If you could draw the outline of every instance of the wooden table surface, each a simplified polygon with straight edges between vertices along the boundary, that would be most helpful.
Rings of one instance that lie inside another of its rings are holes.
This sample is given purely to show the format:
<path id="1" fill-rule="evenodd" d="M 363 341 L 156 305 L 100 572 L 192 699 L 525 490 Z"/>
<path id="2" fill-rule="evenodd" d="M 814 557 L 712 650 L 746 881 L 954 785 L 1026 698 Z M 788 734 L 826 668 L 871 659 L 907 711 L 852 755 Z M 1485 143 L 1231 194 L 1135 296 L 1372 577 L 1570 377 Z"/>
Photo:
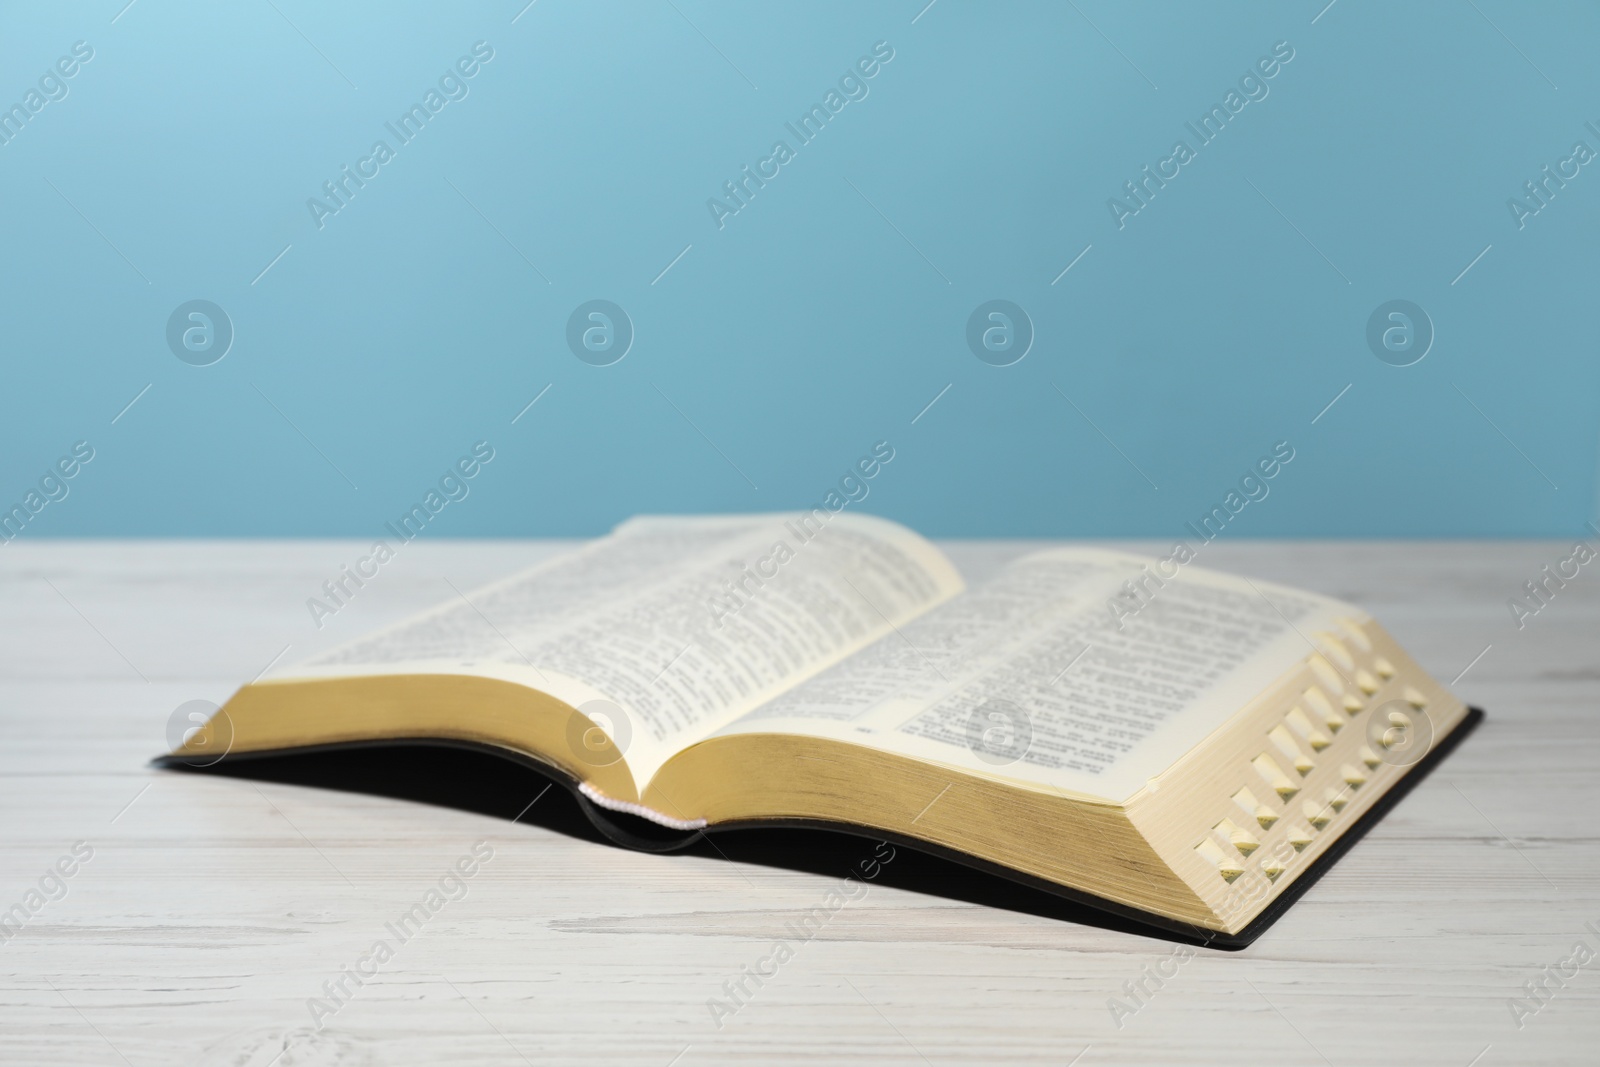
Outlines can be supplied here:
<path id="1" fill-rule="evenodd" d="M 0 910 L 37 907 L 0 949 L 0 1062 L 35 1064 L 629 1064 L 874 1063 L 1485 1065 L 1600 1062 L 1600 563 L 1590 564 L 1519 630 L 1506 601 L 1572 548 L 1558 543 L 1220 543 L 1206 547 L 1201 563 L 1332 594 L 1368 607 L 1433 674 L 1489 713 L 1482 727 L 1248 951 L 1197 951 L 1131 1012 L 1125 987 L 1174 953 L 1163 941 L 1041 913 L 935 864 L 900 856 L 807 942 L 786 930 L 874 849 L 865 841 L 748 843 L 734 856 L 637 854 L 585 840 L 559 788 L 511 821 L 539 789 L 535 777 L 460 766 L 441 776 L 413 760 L 368 768 L 384 795 L 268 780 L 151 770 L 174 710 L 190 700 L 221 701 L 273 662 L 291 662 L 514 570 L 566 545 L 556 542 L 413 542 L 318 632 L 304 602 L 367 547 L 364 542 L 16 542 L 0 549 L 0 812 Z M 980 578 L 1028 544 L 966 542 L 947 546 L 969 578 Z M 403 944 L 388 928 L 443 881 L 449 895 Z M 723 985 L 767 964 L 779 939 L 793 952 L 739 1004 Z M 445 876 L 481 840 L 493 855 L 459 884 Z M 463 792 L 463 807 L 420 802 L 443 789 Z M 396 947 L 381 963 L 367 955 L 379 938 Z M 352 995 L 331 999 L 324 984 L 342 981 Z"/>

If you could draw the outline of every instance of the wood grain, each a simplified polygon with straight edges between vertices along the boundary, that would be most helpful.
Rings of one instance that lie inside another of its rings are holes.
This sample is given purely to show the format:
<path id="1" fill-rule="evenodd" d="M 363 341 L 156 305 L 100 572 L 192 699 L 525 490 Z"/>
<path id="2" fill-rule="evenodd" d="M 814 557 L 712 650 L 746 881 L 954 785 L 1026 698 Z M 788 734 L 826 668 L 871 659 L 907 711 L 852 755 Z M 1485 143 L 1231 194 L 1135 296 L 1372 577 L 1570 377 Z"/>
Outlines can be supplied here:
<path id="1" fill-rule="evenodd" d="M 0 1059 L 25 1064 L 591 1064 L 826 1063 L 1229 1064 L 1562 1064 L 1600 1061 L 1600 957 L 1569 977 L 1519 1029 L 1508 1002 L 1582 940 L 1599 952 L 1600 852 L 1600 576 L 1582 572 L 1519 632 L 1505 601 L 1568 547 L 1550 543 L 1236 543 L 1208 546 L 1202 563 L 1348 598 L 1370 609 L 1428 669 L 1447 683 L 1489 646 L 1453 690 L 1489 711 L 1488 722 L 1247 952 L 1198 952 L 1119 1025 L 1107 1003 L 1173 950 L 1161 941 L 878 883 L 838 911 L 809 942 L 786 931 L 844 876 L 835 874 L 693 856 L 636 855 L 507 817 L 308 786 L 152 771 L 171 712 L 187 700 L 220 701 L 279 655 L 292 662 L 559 550 L 557 542 L 416 542 L 319 632 L 304 601 L 366 546 L 356 542 L 15 542 L 0 551 L 0 813 L 0 912 L 21 901 L 79 840 L 94 853 L 0 950 Z M 317 1032 L 307 1002 L 357 960 L 480 839 L 495 853 Z M 785 939 L 794 953 L 738 1009 L 715 1023 L 707 1003 Z M 977 579 L 1029 544 L 949 544 L 963 571 Z"/>

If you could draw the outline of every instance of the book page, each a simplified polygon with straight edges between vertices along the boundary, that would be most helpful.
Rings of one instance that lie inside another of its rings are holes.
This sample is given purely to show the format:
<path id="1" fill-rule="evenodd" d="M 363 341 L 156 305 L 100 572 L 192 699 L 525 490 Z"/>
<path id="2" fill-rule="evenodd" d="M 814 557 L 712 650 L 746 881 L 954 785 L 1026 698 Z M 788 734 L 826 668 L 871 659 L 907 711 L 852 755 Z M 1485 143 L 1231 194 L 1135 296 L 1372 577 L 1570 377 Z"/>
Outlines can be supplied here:
<path id="1" fill-rule="evenodd" d="M 1165 581 L 1155 576 L 1154 560 L 1097 550 L 1057 548 L 1021 557 L 993 579 L 723 728 L 721 734 L 756 732 L 800 733 L 855 742 L 991 776 L 1006 777 L 1120 802 L 1183 755 L 1275 680 L 1314 651 L 1307 638 L 1343 617 L 1364 619 L 1366 614 L 1348 604 L 1266 583 L 1256 583 L 1186 565 Z"/>
<path id="2" fill-rule="evenodd" d="M 368 673 L 460 673 L 505 678 L 544 691 L 590 714 L 609 734 L 642 784 L 672 753 L 907 623 L 962 590 L 961 577 L 942 553 L 911 531 L 887 520 L 820 509 L 798 515 L 633 519 L 599 541 L 319 657 L 295 672 L 299 676 L 344 676 Z"/>

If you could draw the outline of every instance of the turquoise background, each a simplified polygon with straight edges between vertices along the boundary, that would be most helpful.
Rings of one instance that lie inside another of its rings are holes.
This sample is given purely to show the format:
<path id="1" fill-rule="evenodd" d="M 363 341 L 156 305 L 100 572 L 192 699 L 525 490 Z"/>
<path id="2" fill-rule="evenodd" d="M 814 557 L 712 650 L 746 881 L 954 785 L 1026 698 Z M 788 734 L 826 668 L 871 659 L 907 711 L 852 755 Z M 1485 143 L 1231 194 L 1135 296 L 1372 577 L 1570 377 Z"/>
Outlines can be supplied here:
<path id="1" fill-rule="evenodd" d="M 1576 536 L 1594 515 L 1600 438 L 1595 331 L 1600 164 L 1587 166 L 1520 230 L 1506 203 L 1581 140 L 1600 151 L 1600 10 L 1585 4 L 1302 2 L 1268 5 L 939 2 L 760 4 L 551 0 L 440 4 L 187 3 L 111 0 L 0 13 L 0 107 L 16 102 L 80 39 L 95 55 L 0 152 L 5 251 L 0 260 L 0 506 L 10 507 L 79 439 L 97 455 L 20 535 L 372 535 L 418 500 L 474 441 L 489 440 L 497 455 L 427 536 L 593 535 L 634 513 L 778 510 L 814 504 L 880 439 L 897 450 L 861 506 L 939 536 L 1177 536 L 1282 439 L 1296 456 L 1229 527 L 1228 536 Z M 479 40 L 495 58 L 321 230 L 306 205 Z M 895 58 L 721 230 L 706 204 L 882 40 Z M 1121 230 L 1106 204 L 1282 40 L 1295 58 Z M 991 298 L 1020 304 L 1037 333 L 1026 359 L 995 368 L 967 349 L 967 316 Z M 624 307 L 637 334 L 624 360 L 593 367 L 567 348 L 567 316 L 593 298 Z M 1437 333 L 1420 363 L 1391 367 L 1367 348 L 1367 317 L 1392 298 L 1417 302 Z M 167 348 L 167 317 L 194 298 L 224 307 L 237 335 L 220 363 L 192 367 Z"/>

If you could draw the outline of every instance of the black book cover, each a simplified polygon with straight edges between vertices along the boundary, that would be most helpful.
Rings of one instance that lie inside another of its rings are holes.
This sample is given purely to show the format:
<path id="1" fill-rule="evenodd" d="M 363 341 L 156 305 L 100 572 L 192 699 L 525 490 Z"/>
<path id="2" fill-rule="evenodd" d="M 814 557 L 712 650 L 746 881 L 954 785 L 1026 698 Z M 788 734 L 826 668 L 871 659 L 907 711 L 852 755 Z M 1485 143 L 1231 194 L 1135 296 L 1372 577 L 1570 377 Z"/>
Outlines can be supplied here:
<path id="1" fill-rule="evenodd" d="M 856 824 L 805 819 L 737 820 L 694 831 L 674 831 L 644 818 L 600 808 L 579 790 L 577 780 L 548 764 L 490 745 L 442 739 L 367 741 L 231 754 L 203 768 L 170 754 L 151 762 L 168 769 L 211 772 L 355 791 L 369 791 L 498 814 L 495 804 L 483 801 L 486 760 L 456 765 L 458 773 L 432 776 L 438 788 L 420 795 L 416 787 L 398 787 L 370 757 L 409 749 L 426 761 L 431 749 L 442 762 L 449 751 L 492 758 L 565 786 L 588 825 L 608 842 L 634 850 L 659 853 L 699 851 L 735 862 L 739 859 L 824 872 L 829 865 L 841 866 L 839 846 L 852 838 L 868 842 L 884 841 L 929 859 L 897 871 L 896 886 L 1206 947 L 1239 951 L 1254 942 L 1480 724 L 1485 713 L 1474 706 L 1451 733 L 1441 740 L 1240 932 L 1228 935 L 1120 904 L 920 840 Z M 399 776 L 415 784 L 417 765 L 411 764 L 413 773 Z M 555 828 L 571 833 L 576 829 L 558 822 Z M 977 877 L 961 877 L 961 868 Z M 524 777 L 518 796 L 527 791 Z"/>

